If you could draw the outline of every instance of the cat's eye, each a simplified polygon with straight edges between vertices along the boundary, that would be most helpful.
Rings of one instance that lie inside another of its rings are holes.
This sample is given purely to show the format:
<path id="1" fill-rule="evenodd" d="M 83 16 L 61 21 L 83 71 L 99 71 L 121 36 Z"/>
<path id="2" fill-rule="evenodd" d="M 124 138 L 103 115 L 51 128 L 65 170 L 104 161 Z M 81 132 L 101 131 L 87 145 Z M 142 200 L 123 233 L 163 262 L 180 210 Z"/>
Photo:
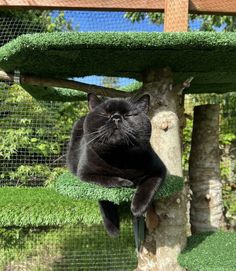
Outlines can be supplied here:
<path id="1" fill-rule="evenodd" d="M 123 117 L 127 117 L 136 116 L 139 114 L 137 113 L 127 113 L 123 115 L 125 116 Z"/>
<path id="2" fill-rule="evenodd" d="M 106 113 L 102 113 L 104 112 L 98 114 L 98 115 L 105 118 L 109 118 L 110 116 L 110 114 Z"/>

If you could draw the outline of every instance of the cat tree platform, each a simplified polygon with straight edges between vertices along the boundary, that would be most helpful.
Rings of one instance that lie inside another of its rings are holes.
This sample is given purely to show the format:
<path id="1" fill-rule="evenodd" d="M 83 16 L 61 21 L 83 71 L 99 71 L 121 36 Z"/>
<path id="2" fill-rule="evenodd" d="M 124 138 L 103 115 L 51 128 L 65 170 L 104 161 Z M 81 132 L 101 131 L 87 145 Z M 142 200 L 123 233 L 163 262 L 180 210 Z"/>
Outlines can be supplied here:
<path id="1" fill-rule="evenodd" d="M 141 32 L 137 33 L 123 32 L 114 32 L 110 33 L 94 32 L 88 33 L 68 32 L 66 33 L 47 33 L 23 35 L 12 41 L 0 48 L 0 68 L 7 72 L 13 72 L 18 69 L 22 75 L 28 75 L 58 79 L 94 75 L 124 77 L 134 78 L 142 82 L 142 73 L 146 70 L 153 67 L 158 68 L 169 66 L 172 70 L 174 74 L 174 79 L 175 83 L 182 82 L 191 76 L 195 77 L 190 86 L 185 93 L 196 93 L 236 91 L 236 33 L 228 33 L 191 32 L 183 33 L 151 33 Z M 42 99 L 52 99 L 57 97 L 57 100 L 73 100 L 84 98 L 82 94 L 77 91 L 48 88 L 41 88 L 28 89 L 33 95 Z"/>
<path id="2" fill-rule="evenodd" d="M 69 197 L 75 199 L 105 200 L 111 201 L 117 204 L 124 202 L 130 202 L 136 189 L 134 188 L 108 188 L 93 184 L 84 182 L 82 182 L 76 177 L 69 173 L 65 173 L 59 177 L 55 182 L 54 188 L 61 194 Z M 156 194 L 155 198 L 159 199 L 168 197 L 182 190 L 183 188 L 183 178 L 176 176 L 168 176 L 162 186 Z"/>
<path id="3" fill-rule="evenodd" d="M 178 260 L 181 265 L 188 270 L 193 271 L 236 271 L 236 252 L 235 248 L 236 240 L 236 234 L 233 232 L 220 232 L 214 232 L 202 233 L 196 234 L 188 238 L 187 246 L 183 252 L 179 256 Z"/>

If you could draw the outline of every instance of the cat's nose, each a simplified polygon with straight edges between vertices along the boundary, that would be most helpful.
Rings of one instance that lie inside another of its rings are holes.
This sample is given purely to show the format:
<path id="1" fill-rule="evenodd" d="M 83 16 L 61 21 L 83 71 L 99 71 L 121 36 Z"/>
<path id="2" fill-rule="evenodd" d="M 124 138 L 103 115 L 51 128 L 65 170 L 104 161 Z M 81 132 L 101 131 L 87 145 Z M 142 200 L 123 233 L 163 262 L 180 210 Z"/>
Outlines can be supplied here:
<path id="1" fill-rule="evenodd" d="M 116 127 L 118 128 L 118 124 L 122 119 L 121 115 L 119 113 L 115 113 L 111 116 L 111 120 L 115 122 Z"/>
<path id="2" fill-rule="evenodd" d="M 115 113 L 111 116 L 111 120 L 115 121 L 116 122 L 122 121 L 121 120 L 122 118 L 120 114 L 119 113 Z"/>

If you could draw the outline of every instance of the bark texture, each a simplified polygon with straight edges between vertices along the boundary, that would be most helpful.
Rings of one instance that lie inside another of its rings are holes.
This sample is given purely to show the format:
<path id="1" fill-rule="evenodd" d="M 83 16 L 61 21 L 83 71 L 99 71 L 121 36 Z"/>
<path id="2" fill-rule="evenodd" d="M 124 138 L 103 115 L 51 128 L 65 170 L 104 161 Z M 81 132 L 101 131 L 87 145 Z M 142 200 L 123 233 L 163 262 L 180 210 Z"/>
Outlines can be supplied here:
<path id="1" fill-rule="evenodd" d="M 151 109 L 150 115 L 152 126 L 152 133 L 151 142 L 154 149 L 164 162 L 170 174 L 182 176 L 181 149 L 181 131 L 183 124 L 183 103 L 182 90 L 187 86 L 181 85 L 173 87 L 172 73 L 168 68 L 157 71 L 150 71 L 145 75 L 144 82 L 144 92 L 148 93 L 151 97 Z M 158 227 L 147 234 L 146 238 L 141 251 L 138 257 L 138 266 L 136 270 L 149 271 L 177 271 L 184 270 L 177 262 L 177 256 L 184 247 L 186 243 L 186 201 L 183 193 L 179 193 L 167 199 L 158 201 L 154 203 L 155 207 L 155 212 L 159 222 Z M 149 221 L 148 212 L 145 218 Z M 153 212 L 152 217 L 153 220 Z"/>
<path id="2" fill-rule="evenodd" d="M 208 231 L 214 231 L 220 228 L 224 225 L 222 197 L 222 186 L 220 178 L 220 163 L 219 140 L 219 111 L 220 109 L 218 105 L 203 105 L 195 107 L 194 112 L 194 123 L 193 128 L 191 149 L 189 163 L 189 175 L 190 187 L 192 191 L 192 198 L 190 212 L 190 220 L 192 233 Z"/>

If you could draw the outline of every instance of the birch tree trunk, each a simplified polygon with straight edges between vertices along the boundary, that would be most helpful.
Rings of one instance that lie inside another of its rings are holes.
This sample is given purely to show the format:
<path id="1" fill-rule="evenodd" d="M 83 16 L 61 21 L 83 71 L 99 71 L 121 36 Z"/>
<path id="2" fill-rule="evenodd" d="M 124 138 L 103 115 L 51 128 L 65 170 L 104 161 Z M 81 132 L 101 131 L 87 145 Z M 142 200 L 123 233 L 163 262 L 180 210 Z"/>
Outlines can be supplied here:
<path id="1" fill-rule="evenodd" d="M 156 71 L 150 71 L 145 75 L 144 82 L 144 91 L 151 96 L 151 102 L 150 115 L 152 126 L 152 131 L 151 144 L 156 152 L 164 162 L 170 174 L 174 175 L 183 176 L 182 172 L 181 151 L 181 137 L 184 118 L 183 111 L 183 101 L 182 90 L 186 87 L 185 85 L 173 86 L 172 72 L 166 67 L 165 69 Z M 176 194 L 169 198 L 164 200 L 159 200 L 154 203 L 156 215 L 159 221 L 157 228 L 151 232 L 149 230 L 138 258 L 138 266 L 136 270 L 149 271 L 179 271 L 184 269 L 177 264 L 177 256 L 184 247 L 186 243 L 186 202 L 184 192 Z M 146 220 L 150 220 L 148 217 L 149 213 L 147 211 Z"/>
<path id="2" fill-rule="evenodd" d="M 220 179 L 220 164 L 219 141 L 219 111 L 220 109 L 218 105 L 202 105 L 194 108 L 194 120 L 192 138 L 191 149 L 189 163 L 189 177 L 190 187 L 192 191 L 192 198 L 190 212 L 190 220 L 192 233 L 208 231 L 214 231 L 220 228 L 224 225 L 222 197 L 222 187 Z"/>

